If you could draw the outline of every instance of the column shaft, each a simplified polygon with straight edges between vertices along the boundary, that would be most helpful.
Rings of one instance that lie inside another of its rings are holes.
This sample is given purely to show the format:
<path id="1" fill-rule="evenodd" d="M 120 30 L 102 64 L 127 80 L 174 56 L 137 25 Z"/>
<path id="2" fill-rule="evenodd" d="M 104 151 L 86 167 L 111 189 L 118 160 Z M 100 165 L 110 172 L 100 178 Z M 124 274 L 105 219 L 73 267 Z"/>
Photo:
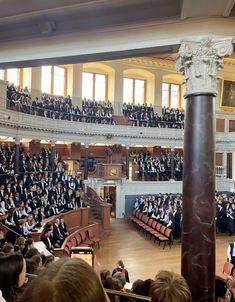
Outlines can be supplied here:
<path id="1" fill-rule="evenodd" d="M 197 95 L 193 96 L 189 96 L 186 102 L 186 117 L 184 141 L 184 166 L 183 189 L 183 213 L 182 236 L 182 273 L 188 283 L 192 293 L 193 301 L 204 302 L 202 301 L 213 302 L 215 267 L 215 204 L 214 200 L 215 186 L 215 171 L 214 152 L 215 148 L 214 137 L 214 120 L 213 95 Z"/>
<path id="2" fill-rule="evenodd" d="M 85 155 L 84 170 L 84 180 L 87 180 L 88 178 L 88 146 L 85 145 Z"/>

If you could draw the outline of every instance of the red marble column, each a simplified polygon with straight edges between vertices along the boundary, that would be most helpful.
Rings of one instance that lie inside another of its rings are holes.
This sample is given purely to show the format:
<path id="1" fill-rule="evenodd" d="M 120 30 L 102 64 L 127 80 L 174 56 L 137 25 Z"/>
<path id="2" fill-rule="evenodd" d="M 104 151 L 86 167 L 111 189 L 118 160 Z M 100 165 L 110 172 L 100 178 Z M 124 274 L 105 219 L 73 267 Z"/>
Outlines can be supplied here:
<path id="1" fill-rule="evenodd" d="M 185 77 L 186 87 L 185 97 L 186 99 L 186 105 L 184 139 L 184 164 L 183 187 L 183 210 L 182 233 L 182 260 L 181 264 L 182 270 L 182 274 L 186 279 L 192 293 L 193 302 L 214 302 L 215 260 L 215 161 L 215 148 L 214 135 L 215 137 L 214 97 L 217 93 L 217 70 L 223 68 L 222 58 L 231 54 L 233 50 L 232 42 L 232 38 L 222 39 L 213 39 L 208 37 L 200 40 L 187 41 L 183 41 L 180 48 L 176 64 L 177 71 L 182 71 Z"/>
<path id="2" fill-rule="evenodd" d="M 215 188 L 215 161 L 214 124 L 214 105 L 213 95 L 199 95 L 188 97 L 186 101 L 186 115 L 184 141 L 184 166 L 183 189 L 183 212 L 182 235 L 182 273 L 189 285 L 193 296 L 193 301 L 213 301 L 214 282 L 215 272 L 215 204 L 214 200 Z"/>

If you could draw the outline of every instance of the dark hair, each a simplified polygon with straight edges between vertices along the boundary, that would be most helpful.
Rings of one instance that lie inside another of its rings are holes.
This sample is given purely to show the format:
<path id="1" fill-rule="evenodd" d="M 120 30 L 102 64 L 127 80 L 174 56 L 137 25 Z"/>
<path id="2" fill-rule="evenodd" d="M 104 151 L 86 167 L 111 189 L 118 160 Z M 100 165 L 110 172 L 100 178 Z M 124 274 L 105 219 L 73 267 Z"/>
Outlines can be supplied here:
<path id="1" fill-rule="evenodd" d="M 32 281 L 23 294 L 19 301 L 32 302 L 53 302 L 55 301 L 60 302 L 64 301 L 69 302 L 105 302 L 106 300 L 105 292 L 99 279 L 92 267 L 87 264 L 84 260 L 78 259 L 62 258 L 57 261 L 52 263 L 35 278 Z"/>
<path id="2" fill-rule="evenodd" d="M 223 297 L 225 296 L 228 289 L 228 287 L 226 283 L 222 278 L 218 277 L 216 277 L 215 282 L 215 299 L 217 299 L 221 297 L 221 298 L 225 298 Z"/>
<path id="3" fill-rule="evenodd" d="M 2 256 L 0 256 L 0 289 L 4 298 L 8 302 L 12 301 L 15 289 L 18 287 L 19 277 L 20 273 L 22 272 L 23 266 L 23 257 L 22 255 L 18 253 L 13 253 L 15 254 L 10 254 Z"/>
<path id="4" fill-rule="evenodd" d="M 140 289 L 140 295 L 146 296 L 150 296 L 150 294 L 151 286 L 154 281 L 155 280 L 149 279 L 145 279 L 147 280 L 144 280 Z"/>
<path id="5" fill-rule="evenodd" d="M 132 287 L 132 293 L 136 294 L 141 295 L 141 289 L 143 285 L 144 281 L 140 279 L 137 279 L 137 280 L 133 282 Z"/>

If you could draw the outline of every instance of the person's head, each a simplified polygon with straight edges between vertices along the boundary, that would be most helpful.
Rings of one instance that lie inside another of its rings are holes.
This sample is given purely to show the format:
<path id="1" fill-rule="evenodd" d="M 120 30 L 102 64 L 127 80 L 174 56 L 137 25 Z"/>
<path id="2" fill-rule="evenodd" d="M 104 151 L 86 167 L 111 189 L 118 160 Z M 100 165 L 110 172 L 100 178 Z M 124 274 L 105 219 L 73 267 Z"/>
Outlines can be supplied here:
<path id="1" fill-rule="evenodd" d="M 132 287 L 132 293 L 136 294 L 141 295 L 141 289 L 143 285 L 144 281 L 140 279 L 137 279 L 137 280 L 133 282 Z"/>
<path id="2" fill-rule="evenodd" d="M 114 280 L 115 279 L 121 280 L 120 281 L 122 285 L 122 287 L 123 289 L 126 283 L 125 273 L 121 272 L 116 272 L 113 276 Z"/>
<path id="3" fill-rule="evenodd" d="M 154 281 L 155 280 L 149 279 L 145 279 L 147 280 L 144 280 L 140 289 L 140 295 L 146 296 L 150 296 L 151 286 Z"/>
<path id="4" fill-rule="evenodd" d="M 45 302 L 43 301 L 51 302 L 55 301 L 60 302 L 64 301 L 69 302 L 105 302 L 106 300 L 105 293 L 100 281 L 93 268 L 81 259 L 63 258 L 51 264 L 36 277 L 25 291 L 21 300 L 23 302 Z"/>
<path id="5" fill-rule="evenodd" d="M 7 242 L 5 243 L 4 244 L 1 251 L 6 254 L 9 254 L 14 252 L 14 246 L 10 243 Z"/>
<path id="6" fill-rule="evenodd" d="M 26 264 L 25 260 L 21 254 L 15 253 L 16 254 L 12 254 L 1 256 L 0 257 L 0 289 L 2 292 L 4 298 L 8 301 L 12 301 L 15 289 L 22 286 L 25 282 Z"/>
<path id="7" fill-rule="evenodd" d="M 29 259 L 35 255 L 36 255 L 40 254 L 38 250 L 36 249 L 38 248 L 32 247 L 26 252 L 25 257 L 27 259 Z"/>
<path id="8" fill-rule="evenodd" d="M 27 269 L 27 273 L 34 274 L 36 274 L 38 270 L 42 267 L 42 260 L 41 255 L 35 255 L 31 257 L 28 262 Z"/>
<path id="9" fill-rule="evenodd" d="M 228 302 L 230 301 L 231 295 L 228 287 L 226 283 L 222 278 L 218 277 L 216 277 L 215 282 L 215 301 L 218 302 Z"/>
<path id="10" fill-rule="evenodd" d="M 122 260 L 120 260 L 117 262 L 117 266 L 123 268 L 124 268 L 124 264 Z"/>
<path id="11" fill-rule="evenodd" d="M 185 279 L 180 275 L 173 272 L 165 271 L 161 271 L 156 275 L 155 280 L 152 284 L 150 293 L 151 297 L 151 302 L 192 302 L 192 296 L 189 288 L 187 284 Z"/>

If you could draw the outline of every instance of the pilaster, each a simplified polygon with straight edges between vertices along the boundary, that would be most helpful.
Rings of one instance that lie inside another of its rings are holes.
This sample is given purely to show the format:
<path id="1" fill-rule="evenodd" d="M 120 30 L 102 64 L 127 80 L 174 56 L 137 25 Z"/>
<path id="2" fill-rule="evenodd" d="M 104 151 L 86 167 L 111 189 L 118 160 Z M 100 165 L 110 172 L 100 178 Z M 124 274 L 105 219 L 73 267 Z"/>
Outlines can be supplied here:
<path id="1" fill-rule="evenodd" d="M 114 114 L 117 115 L 122 115 L 123 99 L 123 68 L 120 66 L 116 66 L 115 68 L 115 72 L 114 79 L 115 77 L 114 84 L 114 101 L 113 105 L 114 109 Z"/>

